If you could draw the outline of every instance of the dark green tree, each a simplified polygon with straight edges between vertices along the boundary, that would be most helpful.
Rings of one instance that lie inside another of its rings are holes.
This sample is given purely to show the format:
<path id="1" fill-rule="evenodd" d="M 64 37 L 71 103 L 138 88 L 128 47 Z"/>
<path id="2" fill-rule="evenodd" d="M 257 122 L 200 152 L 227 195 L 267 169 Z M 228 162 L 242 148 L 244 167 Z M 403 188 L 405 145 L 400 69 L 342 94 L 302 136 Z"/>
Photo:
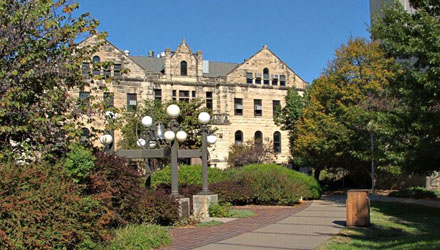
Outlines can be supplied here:
<path id="1" fill-rule="evenodd" d="M 2 0 L 0 4 L 0 113 L 0 160 L 38 160 L 42 158 L 54 159 L 60 154 L 67 150 L 67 146 L 72 139 L 78 138 L 79 132 L 76 122 L 84 111 L 72 100 L 77 98 L 69 96 L 69 91 L 75 88 L 81 89 L 84 85 L 80 69 L 81 63 L 90 59 L 90 55 L 97 47 L 81 46 L 75 40 L 83 35 L 99 35 L 96 30 L 98 22 L 87 14 L 72 14 L 80 5 L 72 1 L 61 0 L 57 1 L 49 0 Z"/>
<path id="2" fill-rule="evenodd" d="M 415 8 L 415 12 L 411 14 L 405 11 L 397 1 L 390 7 L 384 9 L 384 15 L 374 20 L 371 30 L 373 39 L 378 40 L 389 58 L 397 58 L 399 64 L 403 69 L 402 74 L 390 81 L 390 88 L 393 94 L 401 103 L 401 111 L 400 116 L 402 123 L 394 124 L 400 127 L 401 131 L 399 143 L 409 145 L 401 151 L 405 158 L 404 168 L 411 172 L 428 173 L 434 170 L 440 170 L 440 113 L 440 0 L 410 0 L 411 6 Z"/>

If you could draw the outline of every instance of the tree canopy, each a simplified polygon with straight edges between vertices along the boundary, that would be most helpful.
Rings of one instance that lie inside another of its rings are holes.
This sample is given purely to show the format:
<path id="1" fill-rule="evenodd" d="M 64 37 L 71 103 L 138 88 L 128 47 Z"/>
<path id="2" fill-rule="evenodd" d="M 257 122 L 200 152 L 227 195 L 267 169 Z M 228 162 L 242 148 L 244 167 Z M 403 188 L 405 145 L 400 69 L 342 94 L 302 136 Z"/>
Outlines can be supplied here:
<path id="1" fill-rule="evenodd" d="M 75 123 L 83 111 L 75 103 L 69 93 L 72 88 L 82 88 L 85 84 L 82 78 L 80 68 L 81 63 L 90 59 L 90 55 L 97 48 L 88 46 L 82 47 L 75 41 L 80 35 L 98 35 L 96 28 L 99 22 L 85 14 L 72 14 L 80 5 L 71 1 L 61 0 L 57 1 L 49 0 L 5 0 L 0 2 L 0 82 L 0 159 L 14 160 L 35 159 L 42 157 L 51 158 L 67 149 L 67 145 L 73 138 L 77 137 L 79 132 Z"/>

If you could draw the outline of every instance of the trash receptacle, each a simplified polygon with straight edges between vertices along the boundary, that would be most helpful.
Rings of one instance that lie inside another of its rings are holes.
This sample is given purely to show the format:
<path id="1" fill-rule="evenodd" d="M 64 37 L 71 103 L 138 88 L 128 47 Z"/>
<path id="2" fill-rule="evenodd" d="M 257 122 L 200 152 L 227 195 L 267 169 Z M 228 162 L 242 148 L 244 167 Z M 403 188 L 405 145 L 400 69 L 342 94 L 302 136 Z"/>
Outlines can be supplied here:
<path id="1" fill-rule="evenodd" d="M 369 189 L 355 189 L 353 190 L 348 190 L 347 194 L 346 207 L 346 226 L 361 226 L 366 227 L 370 225 L 370 201 L 368 197 Z"/>

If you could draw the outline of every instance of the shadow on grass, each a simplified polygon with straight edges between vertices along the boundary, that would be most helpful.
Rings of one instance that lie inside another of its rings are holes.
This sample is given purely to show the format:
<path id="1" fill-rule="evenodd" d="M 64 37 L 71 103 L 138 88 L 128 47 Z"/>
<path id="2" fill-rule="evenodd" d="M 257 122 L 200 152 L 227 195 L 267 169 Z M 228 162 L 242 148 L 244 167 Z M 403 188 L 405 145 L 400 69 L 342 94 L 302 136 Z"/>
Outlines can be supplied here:
<path id="1" fill-rule="evenodd" d="M 365 228 L 350 227 L 342 237 L 350 239 L 350 247 L 360 249 L 440 249 L 440 209 L 409 204 L 391 203 L 374 201 L 372 204 L 372 226 Z"/>

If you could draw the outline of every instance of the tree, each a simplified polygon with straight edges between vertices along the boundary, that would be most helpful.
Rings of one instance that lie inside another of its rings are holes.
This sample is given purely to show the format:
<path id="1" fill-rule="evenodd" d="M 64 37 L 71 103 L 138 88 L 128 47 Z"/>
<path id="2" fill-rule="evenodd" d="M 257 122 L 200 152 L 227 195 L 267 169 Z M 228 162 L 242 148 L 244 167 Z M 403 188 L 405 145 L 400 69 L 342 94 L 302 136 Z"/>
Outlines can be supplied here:
<path id="1" fill-rule="evenodd" d="M 280 126 L 282 130 L 287 130 L 289 133 L 289 141 L 290 147 L 292 150 L 294 142 L 293 139 L 296 133 L 297 123 L 302 114 L 303 109 L 306 105 L 308 100 L 307 93 L 306 91 L 303 96 L 299 95 L 295 88 L 288 88 L 287 94 L 285 98 L 285 106 L 276 111 L 276 115 L 274 119 L 275 123 Z"/>
<path id="2" fill-rule="evenodd" d="M 393 6 L 384 9 L 384 16 L 374 20 L 371 30 L 373 39 L 378 40 L 389 58 L 398 58 L 398 63 L 403 69 L 402 73 L 390 82 L 390 87 L 393 95 L 402 102 L 400 116 L 402 123 L 405 128 L 399 141 L 409 146 L 404 149 L 404 166 L 407 171 L 411 172 L 428 173 L 434 170 L 440 170 L 440 122 L 440 4 L 439 0 L 410 0 L 410 4 L 416 11 L 412 14 L 406 12 L 400 4 L 395 2 Z"/>
<path id="3" fill-rule="evenodd" d="M 369 43 L 362 39 L 351 38 L 348 42 L 336 51 L 336 56 L 329 64 L 327 68 L 319 78 L 314 81 L 309 93 L 309 101 L 296 125 L 294 138 L 293 155 L 296 164 L 312 166 L 315 170 L 315 177 L 318 178 L 321 170 L 326 169 L 330 170 L 343 169 L 353 172 L 369 173 L 368 168 L 371 159 L 370 144 L 370 134 L 366 126 L 371 120 L 378 124 L 394 123 L 395 117 L 390 111 L 382 111 L 376 108 L 381 102 L 392 103 L 392 99 L 387 99 L 386 87 L 389 79 L 395 76 L 395 70 L 392 59 L 385 59 L 383 53 L 376 42 Z M 379 139 L 375 157 L 380 162 L 382 166 L 397 165 L 398 158 L 390 146 L 395 134 L 388 130 L 386 126 L 377 126 L 374 132 Z"/>
<path id="4" fill-rule="evenodd" d="M 78 3 L 64 0 L 55 1 L 51 0 L 5 0 L 0 2 L 0 49 L 1 53 L 0 62 L 0 160 L 39 160 L 40 158 L 53 159 L 62 152 L 66 152 L 68 143 L 79 136 L 79 130 L 75 123 L 83 111 L 68 94 L 71 89 L 85 87 L 80 71 L 80 66 L 83 61 L 90 60 L 90 55 L 97 47 L 81 47 L 75 41 L 81 34 L 98 35 L 96 29 L 98 22 L 87 14 L 73 15 L 74 10 L 78 9 Z"/>
<path id="5" fill-rule="evenodd" d="M 249 140 L 244 143 L 245 144 L 239 145 L 234 144 L 230 146 L 228 158 L 228 164 L 232 167 L 239 167 L 251 164 L 270 163 L 274 163 L 276 157 L 273 150 L 273 142 L 267 138 L 264 142 L 256 142 L 253 140 Z"/>

